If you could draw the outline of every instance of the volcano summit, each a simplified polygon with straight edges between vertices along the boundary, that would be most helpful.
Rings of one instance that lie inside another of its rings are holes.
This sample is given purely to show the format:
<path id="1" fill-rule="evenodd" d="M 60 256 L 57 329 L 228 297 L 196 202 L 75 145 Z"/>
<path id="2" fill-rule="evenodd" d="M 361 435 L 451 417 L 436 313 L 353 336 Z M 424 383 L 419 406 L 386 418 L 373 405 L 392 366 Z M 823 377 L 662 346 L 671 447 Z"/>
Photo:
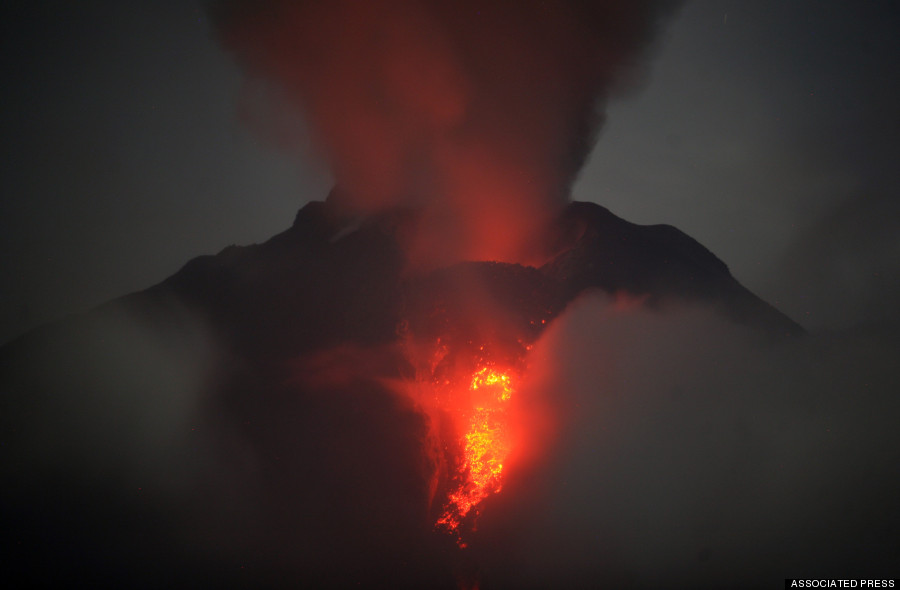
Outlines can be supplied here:
<path id="1" fill-rule="evenodd" d="M 593 203 L 571 203 L 555 224 L 556 250 L 541 267 L 473 260 L 431 270 L 411 269 L 400 245 L 416 220 L 416 210 L 392 209 L 361 220 L 344 217 L 331 199 L 303 206 L 290 229 L 259 245 L 227 248 L 217 255 L 197 258 L 161 284 L 26 335 L 2 348 L 3 436 L 5 550 L 15 570 L 57 581 L 76 576 L 104 582 L 140 579 L 153 583 L 214 579 L 219 583 L 313 579 L 327 585 L 372 584 L 448 587 L 473 572 L 467 552 L 478 552 L 478 515 L 500 497 L 507 470 L 525 467 L 542 432 L 527 408 L 528 390 L 517 387 L 530 368 L 529 354 L 546 327 L 576 298 L 593 291 L 656 310 L 700 303 L 775 339 L 802 333 L 798 325 L 744 289 L 713 254 L 673 227 L 632 225 Z"/>

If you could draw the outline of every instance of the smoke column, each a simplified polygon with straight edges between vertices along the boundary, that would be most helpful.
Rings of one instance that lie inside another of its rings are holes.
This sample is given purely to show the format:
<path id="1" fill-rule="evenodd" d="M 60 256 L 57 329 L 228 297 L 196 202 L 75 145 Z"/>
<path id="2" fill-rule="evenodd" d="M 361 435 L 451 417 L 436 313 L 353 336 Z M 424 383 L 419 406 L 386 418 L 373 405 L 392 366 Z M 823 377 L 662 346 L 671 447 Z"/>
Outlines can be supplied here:
<path id="1" fill-rule="evenodd" d="M 316 151 L 330 165 L 347 213 L 366 214 L 402 204 L 422 210 L 419 228 L 408 237 L 408 254 L 413 262 L 428 267 L 461 259 L 486 259 L 520 262 L 536 261 L 545 224 L 566 201 L 569 190 L 597 135 L 607 97 L 636 79 L 641 56 L 650 45 L 662 16 L 670 12 L 673 4 L 646 1 L 502 2 L 395 0 L 374 3 L 346 1 L 312 2 L 231 0 L 212 5 L 221 42 L 236 55 L 251 79 L 268 85 L 273 95 L 304 112 Z"/>

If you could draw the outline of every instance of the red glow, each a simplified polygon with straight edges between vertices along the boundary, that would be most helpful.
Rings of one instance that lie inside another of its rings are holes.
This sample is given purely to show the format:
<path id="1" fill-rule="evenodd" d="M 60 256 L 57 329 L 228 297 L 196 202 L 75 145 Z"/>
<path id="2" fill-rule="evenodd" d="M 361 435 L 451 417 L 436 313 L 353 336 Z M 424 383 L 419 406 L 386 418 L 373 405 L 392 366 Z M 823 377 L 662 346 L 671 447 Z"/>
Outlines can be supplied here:
<path id="1" fill-rule="evenodd" d="M 468 389 L 472 406 L 465 417 L 468 425 L 460 440 L 463 454 L 459 469 L 460 483 L 450 494 L 442 514 L 435 525 L 455 533 L 461 548 L 466 546 L 461 540 L 460 526 L 465 518 L 471 513 L 477 516 L 479 504 L 491 494 L 499 492 L 502 488 L 502 475 L 505 461 L 511 450 L 509 415 L 509 404 L 515 393 L 514 381 L 509 373 L 492 367 L 484 367 L 473 374 Z"/>

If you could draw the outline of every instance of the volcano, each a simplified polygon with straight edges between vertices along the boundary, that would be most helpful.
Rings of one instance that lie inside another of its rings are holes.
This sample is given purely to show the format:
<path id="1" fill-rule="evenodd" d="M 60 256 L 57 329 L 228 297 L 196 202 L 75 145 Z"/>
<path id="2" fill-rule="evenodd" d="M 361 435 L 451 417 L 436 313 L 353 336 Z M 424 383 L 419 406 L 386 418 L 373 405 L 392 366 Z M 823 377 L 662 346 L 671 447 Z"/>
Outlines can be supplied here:
<path id="1" fill-rule="evenodd" d="M 700 303 L 772 339 L 802 335 L 798 325 L 743 287 L 715 255 L 674 227 L 633 225 L 592 202 L 571 202 L 553 224 L 554 246 L 541 266 L 467 260 L 441 268 L 410 269 L 401 244 L 418 212 L 395 208 L 360 219 L 343 216 L 333 197 L 304 205 L 289 229 L 260 245 L 228 247 L 215 256 L 200 256 L 158 285 L 31 332 L 0 349 L 2 393 L 3 549 L 9 567 L 38 581 L 57 582 L 76 578 L 103 583 L 214 583 L 220 585 L 290 584 L 300 579 L 324 586 L 456 587 L 477 569 L 468 559 L 465 545 L 478 542 L 477 517 L 492 499 L 501 497 L 506 458 L 516 459 L 516 441 L 525 436 L 506 412 L 536 339 L 575 298 L 598 291 L 653 309 Z"/>
<path id="2" fill-rule="evenodd" d="M 646 305 L 657 306 L 693 301 L 713 305 L 734 321 L 755 326 L 775 336 L 801 334 L 801 327 L 740 285 L 723 262 L 686 234 L 669 225 L 640 226 L 624 221 L 596 203 L 572 202 L 557 222 L 561 242 L 556 255 L 539 268 L 488 261 L 469 261 L 424 273 L 406 274 L 404 256 L 397 239 L 414 219 L 415 211 L 401 209 L 375 215 L 360 223 L 342 218 L 329 201 L 309 203 L 298 212 L 292 227 L 261 245 L 227 248 L 217 255 L 196 258 L 163 283 L 113 304 L 149 308 L 160 301 L 174 299 L 202 312 L 221 337 L 243 357 L 272 359 L 350 342 L 366 345 L 395 341 L 399 324 L 413 322 L 416 332 L 437 332 L 436 323 L 459 326 L 465 310 L 466 287 L 482 289 L 519 325 L 517 331 L 534 338 L 540 330 L 532 327 L 534 320 L 547 321 L 559 314 L 579 293 L 592 289 L 644 299 Z"/>

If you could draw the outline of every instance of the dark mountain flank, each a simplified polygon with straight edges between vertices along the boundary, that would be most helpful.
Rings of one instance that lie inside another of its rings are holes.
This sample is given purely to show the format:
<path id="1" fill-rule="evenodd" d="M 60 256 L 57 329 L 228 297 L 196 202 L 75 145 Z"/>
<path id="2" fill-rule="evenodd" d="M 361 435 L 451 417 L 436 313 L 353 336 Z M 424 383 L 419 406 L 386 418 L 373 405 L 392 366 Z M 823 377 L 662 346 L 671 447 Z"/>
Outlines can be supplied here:
<path id="1" fill-rule="evenodd" d="M 414 211 L 396 210 L 360 222 L 342 219 L 327 202 L 312 202 L 299 211 L 291 228 L 260 245 L 227 248 L 217 255 L 196 258 L 163 283 L 119 302 L 129 307 L 153 306 L 153 302 L 174 299 L 203 314 L 219 335 L 247 356 L 295 354 L 348 342 L 367 344 L 388 342 L 396 338 L 398 324 L 410 320 L 408 306 L 413 300 L 422 314 L 443 306 L 444 299 L 479 284 L 508 313 L 529 321 L 541 314 L 544 320 L 559 314 L 573 298 L 590 289 L 645 298 L 649 306 L 696 302 L 713 305 L 732 319 L 778 336 L 802 333 L 798 325 L 743 287 L 730 273 L 726 265 L 696 241 L 674 227 L 664 225 L 642 226 L 626 222 L 599 205 L 583 202 L 570 203 L 559 221 L 559 254 L 540 268 L 493 262 L 466 262 L 429 272 L 406 273 L 403 253 L 397 238 L 415 218 Z"/>
<path id="2" fill-rule="evenodd" d="M 402 246 L 404 233 L 417 218 L 414 210 L 393 210 L 361 220 L 343 218 L 331 200 L 306 204 L 288 230 L 259 245 L 227 248 L 217 255 L 197 257 L 161 284 L 32 332 L 0 348 L 0 464 L 2 468 L 2 549 L 8 569 L 42 583 L 77 579 L 102 584 L 251 586 L 292 584 L 454 588 L 470 566 L 450 536 L 436 534 L 433 525 L 450 484 L 445 466 L 460 449 L 436 443 L 446 425 L 397 392 L 398 384 L 443 378 L 479 359 L 520 367 L 531 344 L 574 298 L 590 290 L 629 296 L 655 309 L 699 302 L 773 337 L 800 335 L 803 329 L 740 285 L 716 256 L 674 227 L 632 225 L 593 203 L 571 203 L 556 223 L 557 249 L 540 268 L 494 262 L 465 262 L 426 271 L 410 270 Z"/>

